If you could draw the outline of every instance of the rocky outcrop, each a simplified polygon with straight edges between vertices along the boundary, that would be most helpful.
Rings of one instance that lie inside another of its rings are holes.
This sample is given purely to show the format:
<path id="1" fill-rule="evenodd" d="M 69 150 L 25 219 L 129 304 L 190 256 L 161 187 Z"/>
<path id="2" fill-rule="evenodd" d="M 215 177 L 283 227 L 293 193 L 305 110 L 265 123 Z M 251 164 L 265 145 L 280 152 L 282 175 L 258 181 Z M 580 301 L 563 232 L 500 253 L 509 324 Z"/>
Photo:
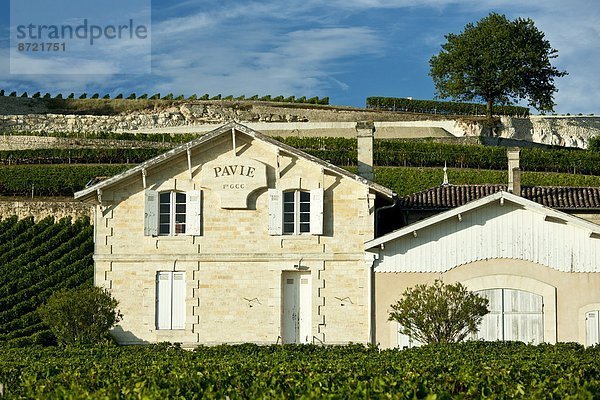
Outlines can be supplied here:
<path id="1" fill-rule="evenodd" d="M 0 133 L 65 133 L 71 136 L 83 136 L 87 133 L 116 132 L 150 132 L 161 129 L 165 132 L 181 133 L 202 131 L 199 127 L 225 123 L 232 120 L 243 123 L 279 126 L 277 134 L 285 135 L 287 125 L 290 131 L 316 130 L 307 125 L 327 122 L 328 128 L 319 128 L 319 134 L 323 135 L 323 129 L 327 129 L 326 136 L 346 136 L 354 132 L 340 126 L 348 123 L 368 120 L 373 121 L 385 137 L 409 137 L 412 128 L 415 137 L 424 137 L 423 129 L 433 128 L 438 136 L 444 136 L 437 131 L 445 131 L 451 137 L 475 137 L 489 135 L 490 129 L 484 126 L 481 118 L 452 118 L 440 115 L 413 114 L 341 107 L 325 107 L 257 102 L 225 101 L 192 101 L 156 109 L 148 109 L 114 115 L 83 115 L 50 113 L 34 108 L 32 104 L 24 102 L 22 108 L 11 105 L 10 112 L 18 111 L 22 114 L 0 113 Z M 586 148 L 590 138 L 600 134 L 600 117 L 586 116 L 533 116 L 526 118 L 501 117 L 491 136 L 529 141 L 537 143 Z"/>

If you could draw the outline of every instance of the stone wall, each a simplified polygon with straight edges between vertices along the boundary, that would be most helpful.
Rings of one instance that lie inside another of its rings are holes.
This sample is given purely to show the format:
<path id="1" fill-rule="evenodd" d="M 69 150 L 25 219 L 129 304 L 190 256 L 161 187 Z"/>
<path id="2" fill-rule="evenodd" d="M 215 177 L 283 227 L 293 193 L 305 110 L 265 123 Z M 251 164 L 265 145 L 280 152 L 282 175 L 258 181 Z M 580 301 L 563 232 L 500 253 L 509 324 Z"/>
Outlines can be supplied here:
<path id="1" fill-rule="evenodd" d="M 33 216 L 36 222 L 52 215 L 57 221 L 65 217 L 72 217 L 73 220 L 84 217 L 89 217 L 93 223 L 93 208 L 91 205 L 74 201 L 47 201 L 32 199 L 25 199 L 13 200 L 4 198 L 0 200 L 0 218 L 3 219 L 16 215 L 20 219 Z"/>
<path id="2" fill-rule="evenodd" d="M 377 130 L 376 137 L 450 137 L 479 136 L 485 133 L 482 123 L 476 118 L 452 118 L 439 115 L 412 114 L 343 107 L 319 107 L 307 105 L 301 107 L 283 103 L 279 104 L 257 102 L 195 101 L 155 110 L 143 110 L 127 114 L 109 115 L 80 115 L 43 113 L 21 107 L 23 114 L 12 114 L 0 113 L 0 133 L 65 133 L 73 135 L 83 135 L 87 133 L 115 132 L 164 133 L 203 133 L 232 120 L 238 121 L 264 133 L 281 136 L 355 136 L 354 124 L 359 121 L 374 121 Z M 530 141 L 538 143 L 586 148 L 590 137 L 600 135 L 600 117 L 588 116 L 532 116 L 528 118 L 501 117 L 500 124 L 493 134 L 498 137 Z M 38 145 L 8 145 L 15 140 L 5 136 L 3 149 L 34 148 Z M 58 140 L 40 139 L 44 146 L 65 145 Z"/>

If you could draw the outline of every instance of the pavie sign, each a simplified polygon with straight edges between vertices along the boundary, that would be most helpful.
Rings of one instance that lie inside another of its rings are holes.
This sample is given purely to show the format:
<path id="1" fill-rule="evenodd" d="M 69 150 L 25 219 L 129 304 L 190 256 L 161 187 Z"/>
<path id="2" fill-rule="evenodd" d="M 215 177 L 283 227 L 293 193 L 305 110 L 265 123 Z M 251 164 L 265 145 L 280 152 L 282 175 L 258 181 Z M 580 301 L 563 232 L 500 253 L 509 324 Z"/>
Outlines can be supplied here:
<path id="1" fill-rule="evenodd" d="M 267 187 L 267 182 L 266 165 L 259 161 L 250 158 L 237 156 L 239 157 L 234 157 L 220 158 L 202 166 L 201 178 L 203 186 L 208 187 L 218 193 L 221 199 L 221 208 L 229 208 L 244 209 L 248 208 L 248 196 L 253 192 L 259 189 Z"/>

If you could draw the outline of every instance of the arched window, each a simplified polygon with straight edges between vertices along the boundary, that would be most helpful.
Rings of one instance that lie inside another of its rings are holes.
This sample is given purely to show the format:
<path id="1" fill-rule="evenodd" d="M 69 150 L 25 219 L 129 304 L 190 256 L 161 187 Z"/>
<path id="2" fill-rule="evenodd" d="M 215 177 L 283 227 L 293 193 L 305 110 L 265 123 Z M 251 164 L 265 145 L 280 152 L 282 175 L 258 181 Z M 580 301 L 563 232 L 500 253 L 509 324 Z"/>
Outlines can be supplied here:
<path id="1" fill-rule="evenodd" d="M 485 340 L 511 340 L 537 344 L 544 341 L 543 308 L 542 296 L 522 290 L 503 288 L 482 290 L 476 292 L 488 299 L 490 312 L 483 319 L 476 337 Z"/>

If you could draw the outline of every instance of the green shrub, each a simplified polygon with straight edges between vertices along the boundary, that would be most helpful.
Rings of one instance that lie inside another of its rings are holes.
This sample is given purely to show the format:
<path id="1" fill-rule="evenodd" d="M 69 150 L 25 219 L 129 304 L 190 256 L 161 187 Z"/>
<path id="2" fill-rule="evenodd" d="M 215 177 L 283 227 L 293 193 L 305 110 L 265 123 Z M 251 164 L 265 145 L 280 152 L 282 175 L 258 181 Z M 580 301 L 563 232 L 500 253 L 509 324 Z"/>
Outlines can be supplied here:
<path id="1" fill-rule="evenodd" d="M 590 138 L 590 139 L 588 143 L 588 150 L 592 152 L 600 153 L 600 135 L 597 135 L 597 136 Z"/>
<path id="2" fill-rule="evenodd" d="M 445 114 L 462 115 L 486 115 L 486 104 L 425 100 L 418 100 L 406 98 L 384 97 L 368 97 L 366 101 L 366 107 L 368 108 L 421 113 Z M 500 115 L 529 116 L 529 108 L 525 107 L 511 106 L 494 106 L 494 113 Z"/>
<path id="3" fill-rule="evenodd" d="M 38 312 L 45 323 L 56 337 L 61 345 L 96 344 L 107 340 L 109 330 L 122 319 L 122 314 L 117 310 L 118 302 L 106 289 L 93 286 L 69 290 L 62 290 L 54 293 L 44 305 L 39 308 Z"/>
<path id="4" fill-rule="evenodd" d="M 389 317 L 389 321 L 397 321 L 400 325 L 400 332 L 424 344 L 437 343 L 454 343 L 463 341 L 469 334 L 476 333 L 483 316 L 489 313 L 488 305 L 489 301 L 475 293 L 471 292 L 459 282 L 452 284 L 446 284 L 442 281 L 436 279 L 432 285 L 420 284 L 405 290 L 400 300 L 390 306 L 391 310 Z"/>

